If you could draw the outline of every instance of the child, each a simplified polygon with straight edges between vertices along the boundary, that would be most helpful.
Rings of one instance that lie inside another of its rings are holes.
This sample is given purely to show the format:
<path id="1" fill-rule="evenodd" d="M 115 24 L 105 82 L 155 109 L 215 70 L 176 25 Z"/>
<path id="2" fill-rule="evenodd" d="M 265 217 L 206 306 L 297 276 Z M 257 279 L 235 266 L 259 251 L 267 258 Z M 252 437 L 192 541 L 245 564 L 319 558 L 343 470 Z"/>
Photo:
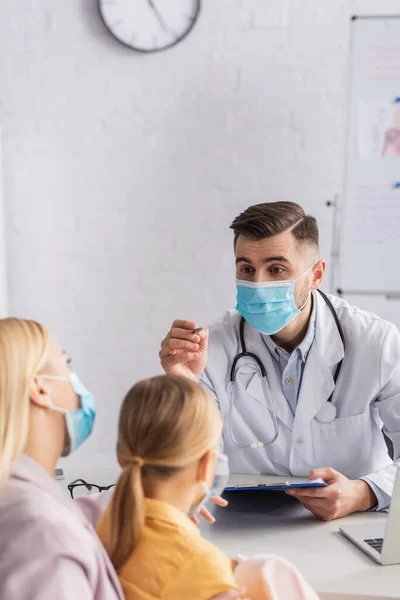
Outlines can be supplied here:
<path id="1" fill-rule="evenodd" d="M 222 431 L 222 420 L 216 403 L 201 385 L 184 378 L 168 375 L 143 381 L 131 388 L 124 401 L 120 412 L 117 452 L 123 471 L 116 486 L 112 501 L 100 519 L 97 530 L 118 573 L 126 600 L 209 600 L 220 593 L 238 589 L 237 581 L 247 588 L 247 597 L 257 600 L 317 600 L 317 596 L 293 566 L 278 557 L 260 556 L 235 562 L 235 578 L 233 574 L 233 563 L 215 546 L 201 537 L 199 530 L 189 518 L 198 512 L 212 493 L 219 495 L 225 487 L 229 474 L 227 459 L 218 452 Z"/>
<path id="2" fill-rule="evenodd" d="M 229 472 L 226 459 L 217 453 L 222 433 L 222 422 L 216 403 L 200 385 L 182 377 L 162 376 L 140 382 L 129 391 L 121 408 L 117 449 L 118 458 L 123 470 L 115 490 L 111 504 L 100 519 L 98 533 L 119 575 L 126 600 L 144 600 L 161 598 L 165 600 L 207 600 L 224 591 L 237 588 L 231 561 L 215 546 L 201 537 L 199 530 L 189 517 L 197 513 L 211 493 L 222 494 Z"/>

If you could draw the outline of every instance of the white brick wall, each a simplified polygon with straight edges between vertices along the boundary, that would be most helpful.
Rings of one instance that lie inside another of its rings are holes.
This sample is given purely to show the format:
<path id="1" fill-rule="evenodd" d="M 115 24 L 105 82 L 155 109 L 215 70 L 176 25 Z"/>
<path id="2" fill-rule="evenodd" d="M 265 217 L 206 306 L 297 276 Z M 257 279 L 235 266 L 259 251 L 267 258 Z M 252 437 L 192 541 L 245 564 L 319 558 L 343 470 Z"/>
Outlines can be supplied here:
<path id="1" fill-rule="evenodd" d="M 189 317 L 207 323 L 226 307 L 235 305 L 229 222 L 250 203 L 282 199 L 299 201 L 320 220 L 323 255 L 328 256 L 331 245 L 331 212 L 323 203 L 341 190 L 344 140 L 344 115 L 349 19 L 350 14 L 391 14 L 398 10 L 398 0 L 203 0 L 202 16 L 189 38 L 177 48 L 151 56 L 138 55 L 115 42 L 106 31 L 98 14 L 96 0 L 22 0 L 0 3 L 0 122 L 4 130 L 4 183 L 7 208 L 10 310 L 13 314 L 41 319 L 60 340 L 74 359 L 76 369 L 98 396 L 99 412 L 96 437 L 72 460 L 108 460 L 113 450 L 119 402 L 132 381 L 158 371 L 158 344 L 173 317 Z M 391 317 L 400 322 L 400 312 L 397 304 Z"/>

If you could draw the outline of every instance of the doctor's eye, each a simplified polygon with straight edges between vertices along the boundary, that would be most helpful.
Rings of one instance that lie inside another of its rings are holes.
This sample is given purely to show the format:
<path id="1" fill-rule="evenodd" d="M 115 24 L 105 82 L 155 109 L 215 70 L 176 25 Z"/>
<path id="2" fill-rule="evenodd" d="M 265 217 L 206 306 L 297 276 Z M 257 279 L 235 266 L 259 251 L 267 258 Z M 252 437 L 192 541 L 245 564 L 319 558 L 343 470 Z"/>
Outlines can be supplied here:
<path id="1" fill-rule="evenodd" d="M 72 366 L 72 360 L 71 358 L 67 358 L 67 365 L 71 370 Z"/>
<path id="2" fill-rule="evenodd" d="M 240 272 L 244 273 L 249 274 L 254 272 L 254 268 L 253 268 L 249 266 L 243 266 L 242 268 L 241 266 Z"/>
<path id="3" fill-rule="evenodd" d="M 277 266 L 274 266 L 269 269 L 269 272 L 274 275 L 280 275 L 284 273 L 285 271 L 286 270 L 281 267 Z"/>

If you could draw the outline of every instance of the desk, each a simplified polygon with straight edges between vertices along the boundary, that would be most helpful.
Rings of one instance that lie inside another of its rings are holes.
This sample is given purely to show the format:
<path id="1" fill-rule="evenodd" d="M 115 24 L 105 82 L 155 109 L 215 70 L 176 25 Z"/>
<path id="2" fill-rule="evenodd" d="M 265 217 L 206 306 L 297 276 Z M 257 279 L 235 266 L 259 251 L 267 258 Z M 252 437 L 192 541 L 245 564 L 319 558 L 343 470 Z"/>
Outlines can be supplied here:
<path id="1" fill-rule="evenodd" d="M 217 520 L 213 525 L 203 523 L 201 527 L 204 536 L 220 547 L 225 553 L 232 557 L 238 554 L 249 556 L 262 553 L 270 553 L 279 555 L 294 563 L 324 600 L 351 598 L 355 600 L 391 600 L 400 598 L 400 566 L 381 566 L 377 564 L 338 532 L 338 527 L 344 523 L 365 522 L 385 519 L 385 515 L 378 513 L 365 513 L 355 514 L 340 520 L 325 522 L 318 520 L 297 501 L 281 492 L 264 491 L 256 492 L 231 492 L 223 495 L 229 502 L 229 507 L 222 509 L 217 507 L 212 511 Z"/>
<path id="2" fill-rule="evenodd" d="M 355 514 L 340 520 L 325 523 L 317 519 L 296 500 L 280 492 L 231 492 L 224 495 L 230 504 L 225 510 L 215 506 L 212 510 L 217 520 L 213 525 L 203 522 L 201 526 L 203 535 L 217 545 L 231 558 L 239 554 L 250 556 L 258 553 L 272 553 L 282 556 L 296 565 L 323 600 L 400 600 L 400 566 L 381 566 L 377 564 L 338 532 L 338 525 L 386 519 L 384 514 L 374 512 Z M 65 479 L 59 482 L 66 487 L 73 479 L 84 478 L 87 482 L 106 486 L 114 482 L 118 473 L 118 469 L 91 469 L 83 468 L 70 473 L 65 468 Z"/>

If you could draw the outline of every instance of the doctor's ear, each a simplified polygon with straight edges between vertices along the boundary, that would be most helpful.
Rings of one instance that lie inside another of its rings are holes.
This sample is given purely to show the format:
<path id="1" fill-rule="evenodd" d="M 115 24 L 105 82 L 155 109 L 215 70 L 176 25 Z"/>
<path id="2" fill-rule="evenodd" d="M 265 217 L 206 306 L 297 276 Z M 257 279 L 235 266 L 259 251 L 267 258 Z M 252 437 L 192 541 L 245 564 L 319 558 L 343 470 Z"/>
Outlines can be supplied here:
<path id="1" fill-rule="evenodd" d="M 312 271 L 313 271 L 312 289 L 317 289 L 321 286 L 324 276 L 326 269 L 326 263 L 324 260 L 320 260 L 314 267 Z"/>
<path id="2" fill-rule="evenodd" d="M 29 398 L 32 403 L 41 408 L 49 408 L 51 405 L 51 398 L 49 390 L 43 380 L 40 376 L 35 376 L 31 381 L 28 391 Z"/>
<path id="3" fill-rule="evenodd" d="M 217 454 L 212 450 L 210 450 L 200 459 L 198 469 L 198 477 L 199 481 L 205 481 L 209 487 L 211 486 L 214 478 L 215 473 Z"/>

